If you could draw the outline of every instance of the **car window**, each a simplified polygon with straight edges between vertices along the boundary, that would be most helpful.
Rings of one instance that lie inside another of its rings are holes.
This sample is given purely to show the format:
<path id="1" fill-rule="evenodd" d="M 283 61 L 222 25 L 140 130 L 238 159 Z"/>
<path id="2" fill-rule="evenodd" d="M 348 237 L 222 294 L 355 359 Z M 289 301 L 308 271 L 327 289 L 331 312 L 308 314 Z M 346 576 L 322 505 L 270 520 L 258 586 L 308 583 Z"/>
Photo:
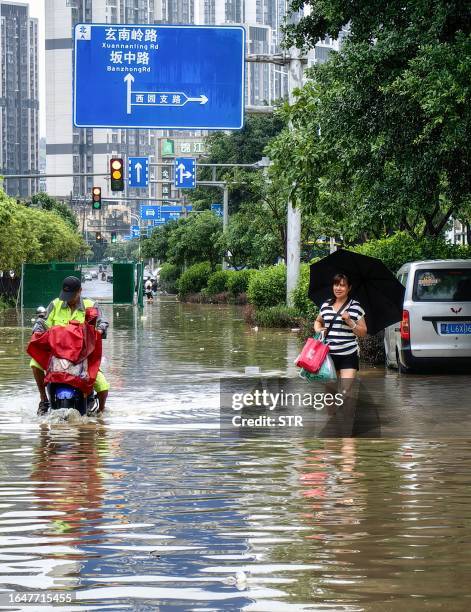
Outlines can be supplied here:
<path id="1" fill-rule="evenodd" d="M 413 301 L 451 302 L 471 302 L 471 267 L 469 268 L 431 269 L 422 269 L 416 271 L 414 282 Z"/>
<path id="2" fill-rule="evenodd" d="M 406 271 L 405 273 L 399 274 L 398 277 L 399 282 L 404 286 L 406 286 L 408 275 L 408 274 Z"/>

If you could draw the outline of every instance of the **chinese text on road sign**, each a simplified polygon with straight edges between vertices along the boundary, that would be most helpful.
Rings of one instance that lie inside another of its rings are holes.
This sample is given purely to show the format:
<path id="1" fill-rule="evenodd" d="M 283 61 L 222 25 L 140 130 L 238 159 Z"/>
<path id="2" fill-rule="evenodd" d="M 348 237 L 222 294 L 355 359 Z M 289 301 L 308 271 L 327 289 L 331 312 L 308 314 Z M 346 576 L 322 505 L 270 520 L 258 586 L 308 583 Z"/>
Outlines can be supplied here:
<path id="1" fill-rule="evenodd" d="M 240 129 L 243 124 L 244 92 L 244 58 L 245 34 L 242 26 L 205 26 L 77 24 L 75 33 L 74 124 L 79 127 L 161 128 L 174 129 Z"/>

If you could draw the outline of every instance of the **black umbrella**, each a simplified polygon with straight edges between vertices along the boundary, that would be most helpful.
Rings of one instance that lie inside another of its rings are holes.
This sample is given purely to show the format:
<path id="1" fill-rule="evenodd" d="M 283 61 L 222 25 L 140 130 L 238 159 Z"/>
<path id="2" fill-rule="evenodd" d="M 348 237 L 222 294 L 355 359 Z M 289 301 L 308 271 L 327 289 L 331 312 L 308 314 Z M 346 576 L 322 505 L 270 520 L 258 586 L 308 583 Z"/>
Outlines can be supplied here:
<path id="1" fill-rule="evenodd" d="M 343 273 L 347 275 L 352 285 L 351 297 L 359 301 L 365 312 L 365 316 L 369 334 L 374 334 L 397 321 L 401 320 L 405 288 L 381 260 L 354 252 L 340 249 L 310 266 L 310 282 L 308 295 L 313 302 L 319 306 L 327 300 L 333 297 L 332 289 L 334 276 L 339 273 Z"/>

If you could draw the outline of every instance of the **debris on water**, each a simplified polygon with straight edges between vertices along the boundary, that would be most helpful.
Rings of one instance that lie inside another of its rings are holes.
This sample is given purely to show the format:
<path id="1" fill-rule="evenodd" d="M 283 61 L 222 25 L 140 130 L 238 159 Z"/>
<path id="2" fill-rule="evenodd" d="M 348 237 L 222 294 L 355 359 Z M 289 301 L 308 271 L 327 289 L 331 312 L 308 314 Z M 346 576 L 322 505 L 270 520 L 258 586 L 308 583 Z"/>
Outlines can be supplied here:
<path id="1" fill-rule="evenodd" d="M 252 330 L 256 332 L 258 332 L 259 328 L 258 326 L 254 326 L 253 328 L 252 326 Z"/>
<path id="2" fill-rule="evenodd" d="M 223 580 L 224 583 L 230 585 L 235 586 L 239 590 L 243 590 L 247 588 L 247 578 L 248 580 L 247 574 L 242 570 L 237 571 L 235 576 L 229 576 Z"/>
<path id="3" fill-rule="evenodd" d="M 291 332 L 296 332 L 296 333 L 300 331 L 300 328 L 298 327 L 294 327 L 296 328 L 291 328 Z"/>
<path id="4" fill-rule="evenodd" d="M 198 350 L 203 351 L 206 349 L 204 347 L 199 347 L 201 348 Z"/>

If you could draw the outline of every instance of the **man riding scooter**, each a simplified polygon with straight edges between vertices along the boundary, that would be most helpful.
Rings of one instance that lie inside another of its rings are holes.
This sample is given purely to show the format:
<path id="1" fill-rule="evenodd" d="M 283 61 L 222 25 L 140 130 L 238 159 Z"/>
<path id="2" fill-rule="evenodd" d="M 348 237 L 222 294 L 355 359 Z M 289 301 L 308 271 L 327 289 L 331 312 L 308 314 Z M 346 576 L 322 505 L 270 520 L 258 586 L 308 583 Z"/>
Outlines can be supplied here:
<path id="1" fill-rule="evenodd" d="M 62 289 L 59 298 L 54 299 L 48 306 L 43 318 L 38 318 L 33 328 L 33 332 L 44 332 L 55 326 L 67 326 L 72 320 L 82 324 L 86 322 L 87 312 L 93 311 L 96 321 L 95 325 L 98 332 L 105 338 L 109 324 L 103 316 L 102 312 L 97 303 L 90 299 L 82 297 L 81 281 L 76 277 L 70 276 L 64 279 Z M 40 396 L 40 401 L 38 409 L 38 415 L 45 414 L 51 407 L 46 391 L 45 374 L 43 369 L 35 359 L 31 359 L 30 363 Z M 109 388 L 109 384 L 100 369 L 93 385 L 99 402 L 99 412 L 104 411 Z"/>

